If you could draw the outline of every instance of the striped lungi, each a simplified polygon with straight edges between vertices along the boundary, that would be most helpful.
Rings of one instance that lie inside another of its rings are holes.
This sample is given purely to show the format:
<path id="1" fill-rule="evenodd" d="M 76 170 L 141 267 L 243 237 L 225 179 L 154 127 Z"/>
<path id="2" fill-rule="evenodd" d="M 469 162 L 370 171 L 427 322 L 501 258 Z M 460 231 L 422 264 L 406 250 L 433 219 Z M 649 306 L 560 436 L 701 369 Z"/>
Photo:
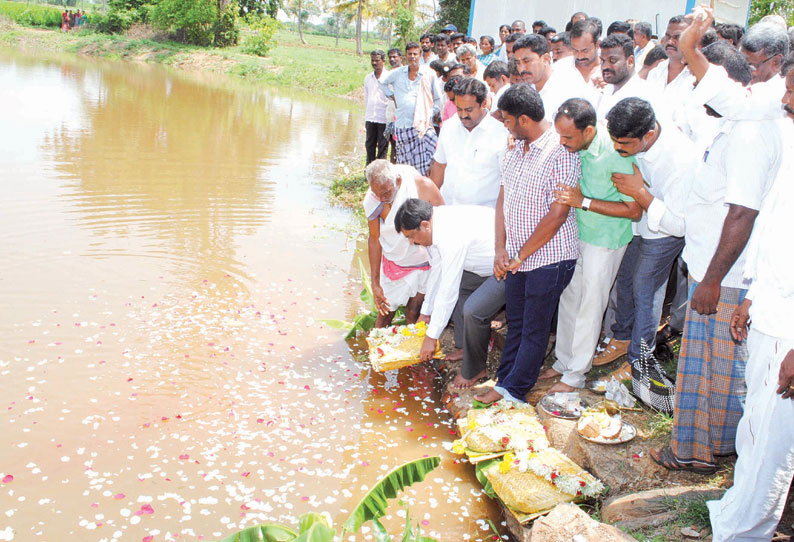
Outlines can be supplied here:
<path id="1" fill-rule="evenodd" d="M 397 154 L 396 161 L 400 164 L 409 164 L 419 171 L 422 176 L 427 174 L 435 151 L 438 138 L 434 129 L 430 127 L 423 137 L 419 137 L 419 132 L 413 127 L 402 129 L 396 129 L 395 133 L 397 148 Z"/>
<path id="2" fill-rule="evenodd" d="M 716 314 L 702 315 L 691 309 L 691 298 L 698 282 L 689 276 L 689 301 L 677 371 L 674 419 L 671 443 L 671 449 L 680 463 L 696 462 L 710 465 L 714 465 L 714 455 L 726 455 L 734 452 L 737 425 L 742 415 L 746 392 L 745 371 L 748 356 L 746 341 L 737 344 L 730 335 L 730 321 L 735 308 L 744 300 L 746 289 L 721 287 Z"/>

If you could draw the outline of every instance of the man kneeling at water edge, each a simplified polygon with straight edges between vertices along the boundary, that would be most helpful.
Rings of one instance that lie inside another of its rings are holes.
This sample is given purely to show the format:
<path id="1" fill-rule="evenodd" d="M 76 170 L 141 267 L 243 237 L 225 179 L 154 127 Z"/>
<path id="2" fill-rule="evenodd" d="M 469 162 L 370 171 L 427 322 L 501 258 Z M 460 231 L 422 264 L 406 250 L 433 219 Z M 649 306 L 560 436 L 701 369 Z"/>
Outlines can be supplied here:
<path id="1" fill-rule="evenodd" d="M 436 343 L 451 317 L 455 326 L 455 334 L 462 333 L 463 355 L 462 371 L 451 384 L 452 389 L 467 389 L 486 376 L 487 349 L 490 336 L 490 322 L 505 303 L 504 281 L 497 281 L 493 275 L 493 264 L 495 253 L 495 210 L 489 207 L 470 205 L 456 205 L 433 208 L 428 202 L 413 198 L 405 201 L 398 210 L 394 222 L 395 229 L 404 234 L 411 244 L 426 247 L 430 258 L 431 267 L 427 290 L 419 319 L 429 324 L 420 354 L 422 361 L 430 360 L 436 347 Z"/>
<path id="2" fill-rule="evenodd" d="M 365 175 L 370 187 L 365 196 L 363 204 L 369 227 L 368 249 L 371 273 L 371 283 L 378 315 L 375 326 L 382 327 L 390 324 L 398 307 L 405 304 L 406 323 L 416 322 L 423 301 L 429 270 L 429 259 L 425 247 L 411 245 L 408 240 L 395 229 L 395 216 L 400 205 L 408 198 L 419 198 L 433 205 L 443 205 L 443 199 L 438 188 L 430 179 L 423 177 L 411 166 L 391 164 L 388 160 L 379 159 L 372 162 L 365 170 Z"/>

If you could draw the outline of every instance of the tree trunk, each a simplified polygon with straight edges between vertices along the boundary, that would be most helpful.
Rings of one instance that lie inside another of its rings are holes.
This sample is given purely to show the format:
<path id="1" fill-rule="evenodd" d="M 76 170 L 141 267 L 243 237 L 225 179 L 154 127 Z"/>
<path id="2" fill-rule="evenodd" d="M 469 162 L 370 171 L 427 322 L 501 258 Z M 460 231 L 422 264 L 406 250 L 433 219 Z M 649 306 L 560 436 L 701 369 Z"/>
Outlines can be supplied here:
<path id="1" fill-rule="evenodd" d="M 303 12 L 302 6 L 303 4 L 303 0 L 299 0 L 298 5 L 298 27 L 300 40 L 303 45 L 307 45 L 307 43 L 303 36 L 302 32 Z"/>
<path id="2" fill-rule="evenodd" d="M 335 36 L 335 45 L 338 49 L 339 44 L 340 24 L 341 20 L 339 16 L 338 15 L 335 19 L 335 31 L 336 29 Z"/>
<path id="3" fill-rule="evenodd" d="M 392 20 L 390 17 L 389 22 L 387 29 L 386 37 L 387 45 L 387 50 L 391 48 L 392 40 Z"/>
<path id="4" fill-rule="evenodd" d="M 358 0 L 357 10 L 356 29 L 356 51 L 357 55 L 363 55 L 362 38 L 362 6 L 363 0 Z"/>

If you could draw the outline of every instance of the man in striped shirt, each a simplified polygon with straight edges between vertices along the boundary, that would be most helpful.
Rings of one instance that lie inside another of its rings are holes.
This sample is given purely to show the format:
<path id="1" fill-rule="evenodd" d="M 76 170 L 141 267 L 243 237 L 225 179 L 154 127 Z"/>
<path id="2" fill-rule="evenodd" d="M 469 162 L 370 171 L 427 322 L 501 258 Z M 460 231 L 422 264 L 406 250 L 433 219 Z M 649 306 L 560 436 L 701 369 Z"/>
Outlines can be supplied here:
<path id="1" fill-rule="evenodd" d="M 555 195 L 558 185 L 577 186 L 581 173 L 579 155 L 565 151 L 546 116 L 542 100 L 536 90 L 523 83 L 509 87 L 498 103 L 506 127 L 516 140 L 514 148 L 507 152 L 502 169 L 502 183 L 496 209 L 496 239 L 494 273 L 497 278 L 505 280 L 506 308 L 508 333 L 495 388 L 476 397 L 486 404 L 504 398 L 525 403 L 527 393 L 536 382 L 546 349 L 553 317 L 562 291 L 571 280 L 578 255 L 578 235 L 575 215 L 572 208 L 556 201 Z"/>

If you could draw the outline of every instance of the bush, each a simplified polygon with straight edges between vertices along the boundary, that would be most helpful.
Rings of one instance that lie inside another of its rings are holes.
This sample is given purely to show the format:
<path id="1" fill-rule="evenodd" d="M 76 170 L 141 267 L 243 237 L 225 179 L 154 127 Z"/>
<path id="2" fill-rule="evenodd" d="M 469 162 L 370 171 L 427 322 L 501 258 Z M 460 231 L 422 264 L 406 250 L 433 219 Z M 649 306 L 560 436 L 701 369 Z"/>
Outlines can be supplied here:
<path id="1" fill-rule="evenodd" d="M 237 15 L 239 8 L 236 2 L 230 2 L 215 22 L 213 30 L 214 34 L 214 45 L 217 47 L 225 47 L 237 45 L 239 41 L 239 30 L 237 26 Z"/>
<path id="2" fill-rule="evenodd" d="M 20 2 L 0 1 L 0 14 L 7 17 L 17 23 L 26 26 L 49 27 L 59 28 L 61 25 L 61 15 L 62 11 L 58 8 L 54 7 L 39 5 L 28 5 Z"/>
<path id="3" fill-rule="evenodd" d="M 150 13 L 152 23 L 160 29 L 176 33 L 177 39 L 197 45 L 204 46 L 212 45 L 214 37 L 213 26 L 217 16 L 216 4 L 210 0 L 161 0 L 154 5 Z"/>
<path id="4" fill-rule="evenodd" d="M 249 32 L 244 38 L 242 49 L 245 53 L 251 54 L 262 57 L 266 56 L 269 51 L 274 44 L 274 35 L 281 25 L 276 19 L 265 16 L 249 15 L 246 19 L 249 28 Z"/>

